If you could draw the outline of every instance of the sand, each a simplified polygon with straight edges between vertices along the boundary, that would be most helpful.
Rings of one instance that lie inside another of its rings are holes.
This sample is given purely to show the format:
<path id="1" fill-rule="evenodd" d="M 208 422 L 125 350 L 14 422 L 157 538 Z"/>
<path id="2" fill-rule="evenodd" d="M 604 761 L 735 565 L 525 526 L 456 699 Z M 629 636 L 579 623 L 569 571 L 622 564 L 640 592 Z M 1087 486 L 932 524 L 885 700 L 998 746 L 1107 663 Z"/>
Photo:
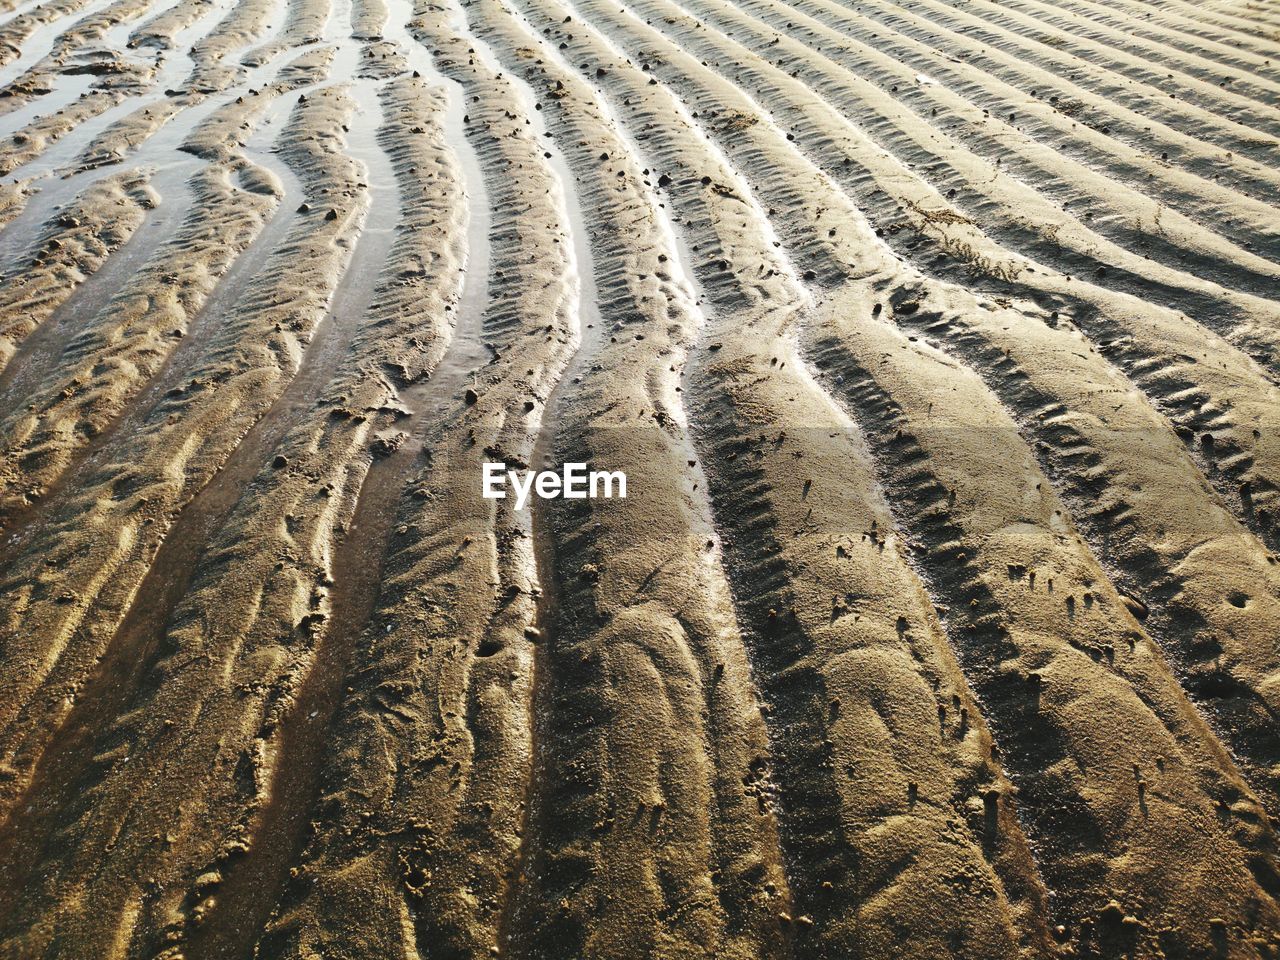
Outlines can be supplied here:
<path id="1" fill-rule="evenodd" d="M 1280 951 L 1280 346 L 1280 6 L 1258 0 L 233 0 L 0 0 L 0 958 L 38 958 L 779 958 L 1270 958 Z M 484 463 L 524 470 L 581 462 L 628 475 L 626 499 L 485 499 Z"/>

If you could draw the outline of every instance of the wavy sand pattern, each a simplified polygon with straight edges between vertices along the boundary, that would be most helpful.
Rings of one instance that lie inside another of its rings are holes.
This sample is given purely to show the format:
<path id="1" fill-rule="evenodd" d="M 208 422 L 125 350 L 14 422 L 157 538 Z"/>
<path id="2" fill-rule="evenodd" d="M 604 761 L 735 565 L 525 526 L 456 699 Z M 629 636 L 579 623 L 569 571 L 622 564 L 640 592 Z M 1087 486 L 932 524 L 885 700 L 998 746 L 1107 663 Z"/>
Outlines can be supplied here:
<path id="1" fill-rule="evenodd" d="M 1280 3 L 1259 0 L 0 0 L 0 956 L 3 960 L 587 958 L 1275 958 L 1280 952 L 1280 326 Z M 628 474 L 627 499 L 500 501 L 481 496 L 481 466 L 493 460 L 519 469 L 579 461 Z"/>

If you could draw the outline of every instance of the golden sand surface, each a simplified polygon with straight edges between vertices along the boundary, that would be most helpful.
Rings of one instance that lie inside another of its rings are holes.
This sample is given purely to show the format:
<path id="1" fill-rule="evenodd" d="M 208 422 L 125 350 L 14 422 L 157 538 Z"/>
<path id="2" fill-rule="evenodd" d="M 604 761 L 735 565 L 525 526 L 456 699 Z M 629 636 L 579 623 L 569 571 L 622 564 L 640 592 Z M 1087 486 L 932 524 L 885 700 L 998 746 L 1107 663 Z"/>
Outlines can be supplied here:
<path id="1" fill-rule="evenodd" d="M 947 960 L 1274 958 L 1280 955 L 1280 359 L 1280 3 L 1275 0 L 0 0 L 0 960 Z M 582 463 L 627 475 L 626 497 L 491 499 L 480 481 L 489 463 L 524 472 Z"/>

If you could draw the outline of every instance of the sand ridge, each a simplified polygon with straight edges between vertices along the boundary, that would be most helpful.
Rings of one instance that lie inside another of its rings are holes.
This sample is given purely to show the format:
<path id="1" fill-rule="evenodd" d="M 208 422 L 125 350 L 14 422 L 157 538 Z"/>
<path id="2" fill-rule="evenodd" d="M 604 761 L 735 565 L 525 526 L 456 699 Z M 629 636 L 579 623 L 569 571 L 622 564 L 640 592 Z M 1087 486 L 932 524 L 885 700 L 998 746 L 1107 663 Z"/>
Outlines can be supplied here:
<path id="1" fill-rule="evenodd" d="M 1280 952 L 1280 737 L 1280 307 L 1279 12 L 1261 0 L 913 0 L 3 0 L 0 42 L 0 957 L 213 957 L 1266 958 Z M 481 496 L 482 464 L 548 470 L 570 461 L 627 472 L 627 499 L 496 501 Z"/>

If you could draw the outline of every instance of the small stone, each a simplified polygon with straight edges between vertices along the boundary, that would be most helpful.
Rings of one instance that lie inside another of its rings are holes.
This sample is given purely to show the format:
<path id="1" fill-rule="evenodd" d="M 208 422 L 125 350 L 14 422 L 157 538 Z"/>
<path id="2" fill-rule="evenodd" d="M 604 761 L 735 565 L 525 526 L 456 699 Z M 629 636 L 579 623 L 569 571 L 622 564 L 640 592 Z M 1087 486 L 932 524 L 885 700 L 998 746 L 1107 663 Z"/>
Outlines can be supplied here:
<path id="1" fill-rule="evenodd" d="M 1120 598 L 1123 604 L 1136 620 L 1140 622 L 1144 621 L 1148 615 L 1148 609 L 1146 605 L 1136 598 L 1124 593 L 1120 593 Z"/>

